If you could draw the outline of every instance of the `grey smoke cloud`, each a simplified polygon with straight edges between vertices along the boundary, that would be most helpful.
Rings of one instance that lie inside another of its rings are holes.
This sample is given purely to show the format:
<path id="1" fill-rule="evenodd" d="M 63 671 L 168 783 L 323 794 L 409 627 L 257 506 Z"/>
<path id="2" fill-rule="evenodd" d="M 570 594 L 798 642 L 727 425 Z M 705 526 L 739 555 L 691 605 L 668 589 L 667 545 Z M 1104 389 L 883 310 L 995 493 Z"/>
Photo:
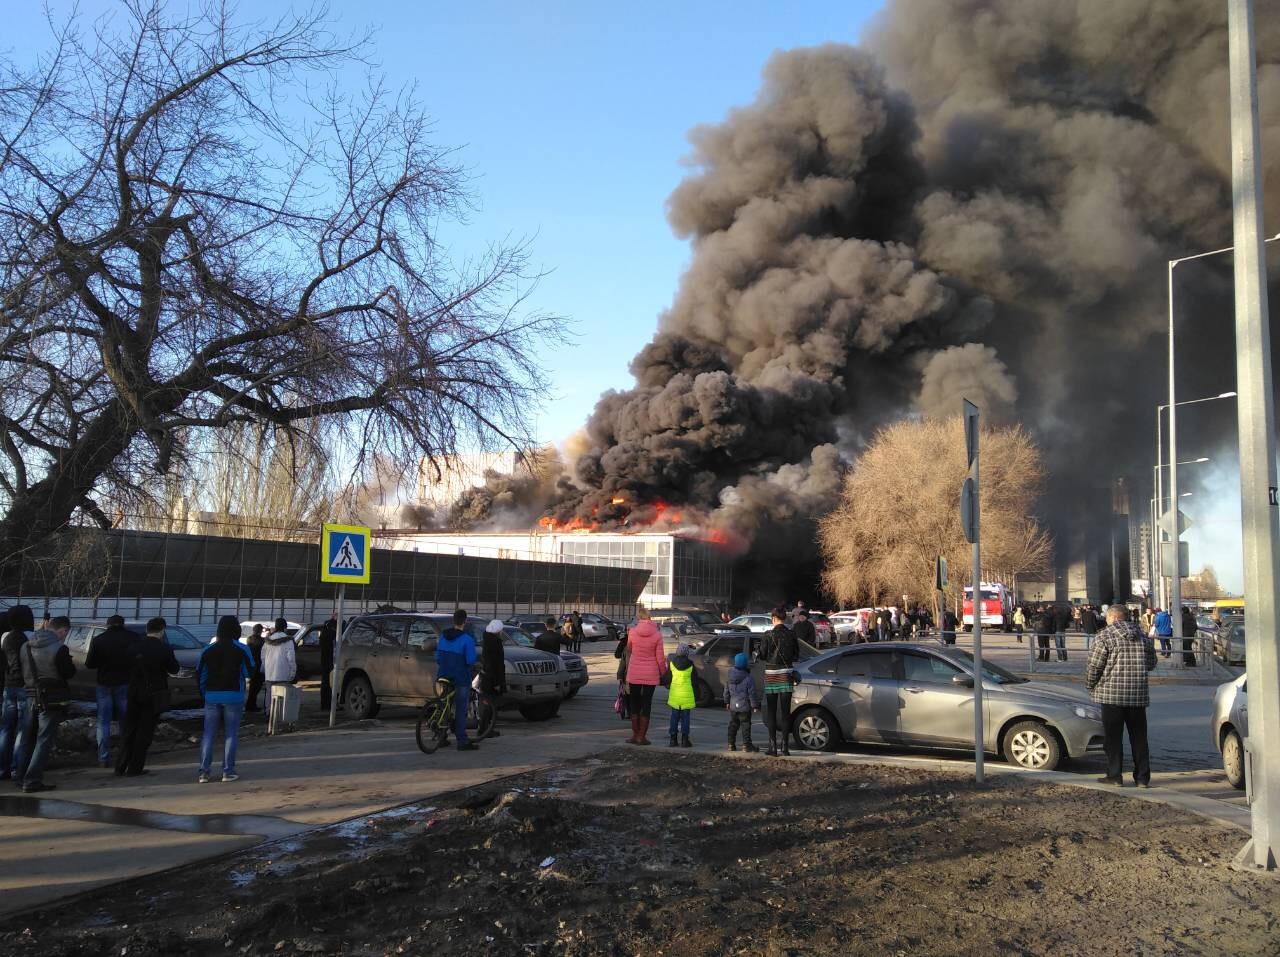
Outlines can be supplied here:
<path id="1" fill-rule="evenodd" d="M 914 403 L 924 414 L 933 418 L 948 418 L 956 416 L 962 400 L 967 399 L 977 405 L 984 414 L 986 422 L 1006 422 L 1011 418 L 1017 398 L 1017 388 L 1012 376 L 993 348 L 974 343 L 950 347 L 931 356 L 925 365 L 921 377 L 921 390 Z"/>

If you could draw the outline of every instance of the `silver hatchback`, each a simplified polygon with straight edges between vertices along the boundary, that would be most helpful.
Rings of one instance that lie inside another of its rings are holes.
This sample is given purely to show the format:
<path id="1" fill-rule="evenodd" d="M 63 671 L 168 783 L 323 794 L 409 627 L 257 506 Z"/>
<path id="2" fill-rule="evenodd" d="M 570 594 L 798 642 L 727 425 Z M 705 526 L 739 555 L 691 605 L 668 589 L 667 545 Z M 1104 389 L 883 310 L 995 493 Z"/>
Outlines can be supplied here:
<path id="1" fill-rule="evenodd" d="M 974 661 L 968 652 L 954 647 L 909 643 L 876 643 L 831 651 L 796 665 L 801 679 L 792 700 L 792 732 L 801 748 L 817 751 L 832 750 L 842 741 L 937 749 L 973 749 Z M 1028 769 L 1053 770 L 1066 755 L 1075 758 L 1104 750 L 1101 711 L 1085 692 L 1055 684 L 1031 682 L 990 663 L 983 663 L 984 750 Z"/>

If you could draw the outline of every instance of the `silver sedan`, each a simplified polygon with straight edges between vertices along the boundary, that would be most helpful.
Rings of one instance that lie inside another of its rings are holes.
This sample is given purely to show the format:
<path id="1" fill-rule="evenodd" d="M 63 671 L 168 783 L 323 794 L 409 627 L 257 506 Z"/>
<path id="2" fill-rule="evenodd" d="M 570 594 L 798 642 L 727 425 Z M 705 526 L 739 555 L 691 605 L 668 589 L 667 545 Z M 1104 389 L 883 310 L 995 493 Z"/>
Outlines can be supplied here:
<path id="1" fill-rule="evenodd" d="M 792 700 L 792 731 L 800 747 L 815 751 L 832 750 L 842 742 L 945 749 L 973 749 L 974 663 L 969 652 L 954 647 L 911 643 L 877 643 L 834 650 L 796 665 L 801 679 Z M 990 663 L 983 663 L 984 750 L 1025 768 L 1051 770 L 1065 757 L 1078 758 L 1104 749 L 1100 709 L 1085 692 L 1061 685 L 1029 681 Z"/>
<path id="2" fill-rule="evenodd" d="M 1220 685 L 1215 691 L 1212 722 L 1212 731 L 1215 743 L 1222 756 L 1224 771 L 1229 782 L 1235 789 L 1246 789 L 1245 756 L 1243 742 L 1248 735 L 1247 676 L 1242 674 L 1232 681 Z"/>

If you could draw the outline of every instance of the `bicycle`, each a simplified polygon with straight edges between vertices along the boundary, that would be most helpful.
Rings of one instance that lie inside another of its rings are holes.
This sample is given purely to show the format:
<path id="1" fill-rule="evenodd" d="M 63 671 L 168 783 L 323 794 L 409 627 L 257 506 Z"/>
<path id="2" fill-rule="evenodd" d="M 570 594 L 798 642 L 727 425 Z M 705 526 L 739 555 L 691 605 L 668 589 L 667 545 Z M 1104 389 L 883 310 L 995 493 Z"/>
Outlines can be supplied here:
<path id="1" fill-rule="evenodd" d="M 456 688 L 449 678 L 439 678 L 436 683 L 437 696 L 427 701 L 420 712 L 416 727 L 417 745 L 424 754 L 432 754 L 446 743 L 455 721 Z M 467 725 L 468 734 L 478 740 L 487 736 L 492 729 L 496 718 L 494 708 L 474 689 L 468 702 Z"/>

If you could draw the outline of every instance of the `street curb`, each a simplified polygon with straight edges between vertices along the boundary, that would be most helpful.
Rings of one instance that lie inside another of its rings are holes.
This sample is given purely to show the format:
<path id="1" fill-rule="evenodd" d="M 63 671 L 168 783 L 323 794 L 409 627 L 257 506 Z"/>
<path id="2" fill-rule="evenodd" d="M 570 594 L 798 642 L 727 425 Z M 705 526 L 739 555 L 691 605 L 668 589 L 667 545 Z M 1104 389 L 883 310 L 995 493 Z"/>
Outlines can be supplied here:
<path id="1" fill-rule="evenodd" d="M 1035 770 L 1001 764 L 983 763 L 987 776 L 1004 775 L 1024 776 L 1051 783 L 1174 807 L 1209 819 L 1220 825 L 1251 833 L 1251 815 L 1249 809 L 1198 795 L 1187 794 L 1156 786 L 1148 789 L 1107 785 L 1071 772 Z M 731 759 L 831 763 L 954 771 L 958 769 L 974 769 L 974 763 L 951 758 L 944 761 L 926 757 L 894 756 L 874 756 L 832 753 L 802 752 L 786 757 L 769 758 L 763 751 L 753 754 L 695 745 L 695 750 Z"/>

